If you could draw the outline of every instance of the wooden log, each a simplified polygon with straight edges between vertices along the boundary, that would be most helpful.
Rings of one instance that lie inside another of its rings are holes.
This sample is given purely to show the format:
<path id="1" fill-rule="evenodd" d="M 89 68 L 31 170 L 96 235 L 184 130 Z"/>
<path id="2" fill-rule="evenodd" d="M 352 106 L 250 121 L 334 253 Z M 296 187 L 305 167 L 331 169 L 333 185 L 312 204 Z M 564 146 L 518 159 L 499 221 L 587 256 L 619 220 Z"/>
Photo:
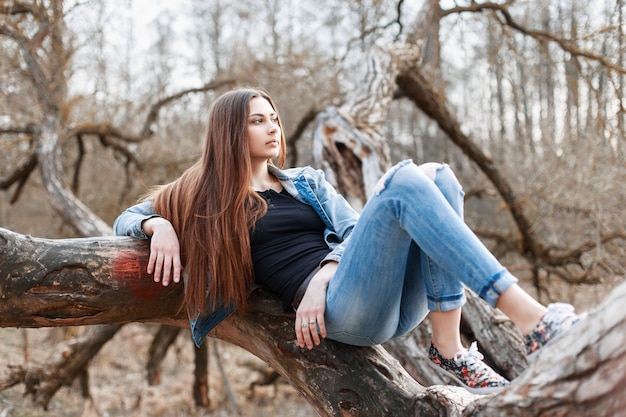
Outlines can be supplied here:
<path id="1" fill-rule="evenodd" d="M 519 377 L 511 387 L 500 395 L 490 399 L 482 399 L 471 405 L 466 411 L 467 415 L 489 417 L 497 416 L 518 417 L 528 416 L 609 417 L 626 417 L 626 346 L 626 310 L 623 306 L 626 295 L 626 282 L 615 289 L 604 302 L 593 311 L 586 320 L 581 321 L 573 330 L 558 338 L 539 352 L 529 368 Z"/>
<path id="2" fill-rule="evenodd" d="M 148 243 L 129 238 L 107 237 L 51 240 L 31 237 L 0 229 L 0 314 L 2 327 L 51 327 L 152 321 L 180 326 L 186 315 L 180 309 L 183 298 L 183 286 L 163 287 L 155 284 L 145 270 L 148 257 Z"/>
<path id="3" fill-rule="evenodd" d="M 479 398 L 458 387 L 436 386 L 425 388 L 419 384 L 383 346 L 355 347 L 328 340 L 313 350 L 302 350 L 297 346 L 294 335 L 294 313 L 283 311 L 277 297 L 263 290 L 251 293 L 249 312 L 244 315 L 232 315 L 209 334 L 240 346 L 265 361 L 306 398 L 321 416 L 441 416 L 543 416 L 566 415 L 622 416 L 626 407 L 623 387 L 626 380 L 626 310 L 622 308 L 626 287 L 625 282 L 587 319 L 543 349 L 536 360 L 503 393 Z M 148 250 L 146 243 L 128 238 L 39 239 L 0 229 L 0 327 L 39 327 L 87 324 L 109 324 L 113 332 L 118 324 L 133 321 L 150 321 L 185 327 L 188 321 L 180 308 L 183 290 L 181 285 L 166 287 L 157 284 L 144 272 Z"/>
<path id="4" fill-rule="evenodd" d="M 134 321 L 163 323 L 183 327 L 188 327 L 186 316 L 180 309 L 183 292 L 182 285 L 162 286 L 153 282 L 145 272 L 148 255 L 147 242 L 121 237 L 109 237 L 53 240 L 34 238 L 0 228 L 0 327 L 38 327 L 125 323 Z M 244 316 L 233 315 L 216 328 L 211 335 L 242 347 L 267 362 L 303 394 L 321 416 L 410 415 L 438 415 L 445 412 L 445 405 L 437 401 L 428 400 L 429 393 L 415 381 L 383 347 L 358 348 L 327 340 L 319 347 L 310 351 L 303 351 L 297 346 L 293 330 L 294 314 L 283 311 L 277 297 L 262 290 L 252 293 L 250 311 Z"/>

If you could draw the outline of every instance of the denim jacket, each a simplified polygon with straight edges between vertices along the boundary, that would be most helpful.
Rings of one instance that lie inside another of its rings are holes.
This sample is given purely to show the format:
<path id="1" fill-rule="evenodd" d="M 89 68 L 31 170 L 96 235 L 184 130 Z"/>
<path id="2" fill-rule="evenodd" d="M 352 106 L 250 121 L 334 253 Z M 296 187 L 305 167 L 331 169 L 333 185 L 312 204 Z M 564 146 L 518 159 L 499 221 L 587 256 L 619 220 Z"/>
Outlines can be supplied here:
<path id="1" fill-rule="evenodd" d="M 322 265 L 329 261 L 339 261 L 344 251 L 346 244 L 359 215 L 325 178 L 323 172 L 309 167 L 293 168 L 282 170 L 269 164 L 269 171 L 276 176 L 286 191 L 299 201 L 311 205 L 325 224 L 324 238 L 331 251 L 322 261 Z M 155 212 L 152 201 L 145 201 L 125 210 L 114 222 L 114 230 L 116 235 L 129 236 L 141 239 L 148 239 L 149 237 L 142 228 L 142 222 L 150 218 L 160 216 Z M 190 325 L 193 339 L 197 347 L 201 345 L 206 334 L 234 311 L 234 307 L 218 303 L 210 313 L 199 315 L 195 317 L 190 316 Z"/>

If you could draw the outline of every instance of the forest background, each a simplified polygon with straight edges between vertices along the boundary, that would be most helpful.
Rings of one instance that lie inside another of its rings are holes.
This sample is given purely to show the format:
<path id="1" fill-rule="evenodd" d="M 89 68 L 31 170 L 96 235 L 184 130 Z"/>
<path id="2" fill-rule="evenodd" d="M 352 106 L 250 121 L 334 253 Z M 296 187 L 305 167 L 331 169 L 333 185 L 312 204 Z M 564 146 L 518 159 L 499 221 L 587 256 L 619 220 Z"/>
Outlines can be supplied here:
<path id="1" fill-rule="evenodd" d="M 418 33 L 425 71 L 459 121 L 465 134 L 472 138 L 512 186 L 530 222 L 532 232 L 555 257 L 581 251 L 575 262 L 545 264 L 521 251 L 519 230 L 489 179 L 416 104 L 400 96 L 392 103 L 384 128 L 391 160 L 439 161 L 451 164 L 466 191 L 466 221 L 503 263 L 522 279 L 522 284 L 542 301 L 565 300 L 584 310 L 595 305 L 625 277 L 624 210 L 625 202 L 624 73 L 625 59 L 623 0 L 572 1 L 536 1 L 468 2 L 461 1 L 413 2 L 383 0 L 298 2 L 294 0 L 236 1 L 184 1 L 93 0 L 89 1 L 0 1 L 0 190 L 0 227 L 39 237 L 61 238 L 86 235 L 60 212 L 46 190 L 44 174 L 37 171 L 35 129 L 46 117 L 46 103 L 21 48 L 31 51 L 43 69 L 50 94 L 59 103 L 66 134 L 58 144 L 64 178 L 76 198 L 107 225 L 152 185 L 171 181 L 200 156 L 206 111 L 214 97 L 238 84 L 264 87 L 277 102 L 291 149 L 288 165 L 318 164 L 312 149 L 312 120 L 326 106 L 340 106 L 355 87 L 367 53 Z M 265 370 L 261 362 L 223 341 L 212 345 L 223 360 L 212 362 L 211 407 L 195 409 L 191 396 L 191 342 L 181 336 L 168 356 L 160 384 L 147 386 L 142 369 L 150 336 L 157 327 L 135 324 L 126 326 L 97 357 L 91 380 L 93 402 L 88 408 L 75 387 L 59 393 L 45 413 L 30 405 L 16 387 L 0 393 L 0 412 L 3 416 L 40 415 L 74 416 L 89 413 L 100 415 L 313 415 L 304 401 L 284 384 L 253 397 L 248 385 Z M 0 329 L 0 367 L 30 361 L 43 363 L 58 344 L 84 330 Z M 35 15 L 14 12 L 21 6 L 46 12 L 57 27 L 43 30 Z M 229 397 L 228 385 L 217 370 L 223 361 L 237 398 Z M 20 35 L 31 43 L 24 47 Z"/>

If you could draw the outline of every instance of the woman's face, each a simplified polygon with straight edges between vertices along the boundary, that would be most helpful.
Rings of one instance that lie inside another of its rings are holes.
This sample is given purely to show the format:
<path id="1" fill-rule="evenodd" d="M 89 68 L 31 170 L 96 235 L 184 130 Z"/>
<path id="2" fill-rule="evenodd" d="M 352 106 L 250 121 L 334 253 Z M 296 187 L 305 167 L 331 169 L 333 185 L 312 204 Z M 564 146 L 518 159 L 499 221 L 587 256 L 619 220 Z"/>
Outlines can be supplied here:
<path id="1" fill-rule="evenodd" d="M 249 107 L 248 126 L 247 130 L 249 143 L 250 155 L 252 162 L 259 161 L 266 161 L 274 158 L 278 156 L 280 151 L 281 129 L 278 123 L 278 116 L 268 101 L 261 97 L 255 97 L 250 102 Z"/>

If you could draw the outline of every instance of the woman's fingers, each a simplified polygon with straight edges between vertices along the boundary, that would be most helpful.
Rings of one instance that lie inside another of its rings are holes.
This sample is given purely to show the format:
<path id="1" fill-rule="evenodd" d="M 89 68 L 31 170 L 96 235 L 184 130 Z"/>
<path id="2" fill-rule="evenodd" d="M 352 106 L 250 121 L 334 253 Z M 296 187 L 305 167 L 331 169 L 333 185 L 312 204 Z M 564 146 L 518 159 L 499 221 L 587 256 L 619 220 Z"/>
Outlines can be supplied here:
<path id="1" fill-rule="evenodd" d="M 318 329 L 317 320 L 313 318 L 309 320 L 308 324 L 308 328 L 310 333 L 312 337 L 313 342 L 317 347 L 321 342 L 320 337 L 318 331 Z"/>
<path id="2" fill-rule="evenodd" d="M 335 272 L 337 267 L 337 262 L 329 262 L 316 273 L 310 281 L 296 313 L 296 336 L 298 344 L 302 349 L 305 346 L 311 349 L 321 343 L 321 339 L 326 337 L 326 330 L 324 318 L 324 314 L 326 305 L 326 292 L 328 284 Z"/>
<path id="3" fill-rule="evenodd" d="M 168 286 L 170 281 L 170 276 L 172 268 L 172 262 L 170 257 L 165 257 L 163 264 L 162 283 L 163 286 Z"/>
<path id="4" fill-rule="evenodd" d="M 295 324 L 296 328 L 296 335 L 299 348 L 304 348 L 306 347 L 310 349 L 313 347 L 310 334 L 308 323 L 304 320 L 297 319 Z"/>
<path id="5" fill-rule="evenodd" d="M 300 304 L 296 313 L 295 328 L 298 345 L 302 348 L 306 347 L 310 349 L 321 344 L 321 339 L 326 337 L 326 331 L 324 319 L 325 305 L 325 287 L 317 287 L 311 282 Z"/>
<path id="6" fill-rule="evenodd" d="M 151 232 L 150 253 L 147 268 L 147 274 L 153 274 L 154 282 L 161 282 L 163 286 L 169 285 L 170 281 L 179 282 L 181 277 L 183 268 L 180 257 L 180 245 L 175 231 L 171 223 L 162 218 L 153 218 L 144 221 L 143 226 L 147 232 Z"/>
<path id="7" fill-rule="evenodd" d="M 308 349 L 312 349 L 315 345 L 319 345 L 319 336 L 317 343 L 314 344 L 313 334 L 317 334 L 317 331 L 310 325 L 306 319 L 301 323 L 302 335 L 303 333 L 304 344 Z M 300 346 L 303 347 L 305 346 Z"/>
<path id="8" fill-rule="evenodd" d="M 174 283 L 176 283 L 180 282 L 180 280 L 182 273 L 182 269 L 183 269 L 179 254 L 176 254 L 173 259 L 173 279 Z"/>
<path id="9" fill-rule="evenodd" d="M 179 282 L 182 268 L 179 258 L 174 258 L 164 255 L 163 253 L 152 250 L 148 261 L 147 270 L 146 270 L 148 274 L 153 274 L 153 278 L 154 282 L 162 282 L 163 286 L 168 286 L 171 278 L 175 282 Z"/>
<path id="10" fill-rule="evenodd" d="M 157 255 L 151 248 L 147 268 L 147 270 L 146 270 L 148 274 L 153 274 L 155 267 L 156 260 L 157 256 Z"/>
<path id="11" fill-rule="evenodd" d="M 319 333 L 322 338 L 326 338 L 326 331 L 324 318 L 324 314 L 322 313 L 323 314 L 318 314 L 317 319 L 317 326 Z"/>
<path id="12" fill-rule="evenodd" d="M 295 322 L 295 329 L 298 346 L 302 348 L 306 347 L 306 348 L 311 349 L 315 346 L 317 346 L 321 343 L 321 339 L 326 337 L 326 332 L 323 319 L 323 313 L 315 314 L 303 314 L 297 314 Z"/>

